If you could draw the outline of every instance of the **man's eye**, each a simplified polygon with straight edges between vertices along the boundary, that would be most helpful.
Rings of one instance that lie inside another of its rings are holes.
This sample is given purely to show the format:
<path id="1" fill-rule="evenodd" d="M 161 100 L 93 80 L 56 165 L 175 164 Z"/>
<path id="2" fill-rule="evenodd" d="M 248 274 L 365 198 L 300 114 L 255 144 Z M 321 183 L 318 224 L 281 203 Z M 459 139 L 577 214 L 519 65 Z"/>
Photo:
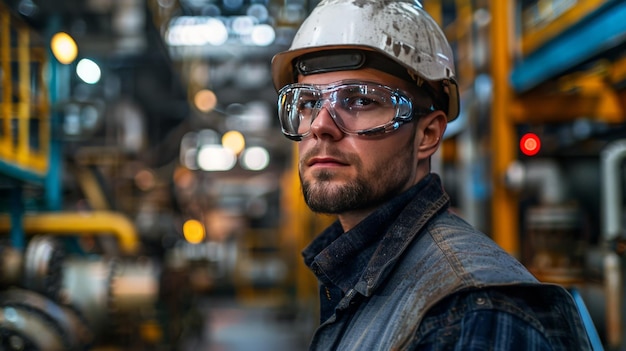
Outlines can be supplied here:
<path id="1" fill-rule="evenodd" d="M 359 97 L 354 99 L 353 100 L 352 105 L 357 106 L 363 106 L 363 107 L 371 105 L 376 104 L 376 101 L 373 99 L 366 97 Z"/>
<path id="2" fill-rule="evenodd" d="M 344 99 L 343 104 L 344 108 L 351 109 L 361 109 L 374 108 L 380 104 L 380 102 L 372 97 L 364 96 L 354 96 L 349 98 Z"/>
<path id="3" fill-rule="evenodd" d="M 313 99 L 309 99 L 311 100 L 301 100 L 298 106 L 300 110 L 313 109 L 317 107 L 318 103 L 319 100 Z"/>

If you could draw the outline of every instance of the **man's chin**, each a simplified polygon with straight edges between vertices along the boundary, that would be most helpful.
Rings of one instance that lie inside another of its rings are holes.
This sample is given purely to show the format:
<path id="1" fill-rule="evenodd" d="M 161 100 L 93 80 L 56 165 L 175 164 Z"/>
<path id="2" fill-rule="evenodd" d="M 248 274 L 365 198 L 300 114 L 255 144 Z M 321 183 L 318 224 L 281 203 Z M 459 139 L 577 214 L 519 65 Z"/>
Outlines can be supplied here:
<path id="1" fill-rule="evenodd" d="M 321 183 L 339 181 L 341 178 L 341 172 L 327 169 L 320 169 L 318 170 L 311 170 L 308 175 L 308 178 L 312 183 L 321 182 Z"/>

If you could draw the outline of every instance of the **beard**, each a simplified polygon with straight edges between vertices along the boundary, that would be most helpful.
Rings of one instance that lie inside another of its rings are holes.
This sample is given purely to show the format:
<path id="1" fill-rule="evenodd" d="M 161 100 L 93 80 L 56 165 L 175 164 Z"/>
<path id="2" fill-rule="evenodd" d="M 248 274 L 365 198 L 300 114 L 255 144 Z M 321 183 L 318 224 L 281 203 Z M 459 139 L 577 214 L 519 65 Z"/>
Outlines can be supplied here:
<path id="1" fill-rule="evenodd" d="M 327 170 L 323 170 L 315 174 L 314 179 L 305 181 L 300 172 L 300 178 L 305 202 L 313 212 L 328 214 L 339 214 L 350 211 L 376 208 L 403 191 L 409 182 L 411 175 L 412 164 L 414 155 L 412 148 L 400 148 L 400 150 L 412 150 L 408 152 L 400 152 L 395 156 L 386 158 L 384 162 L 370 169 L 366 169 L 358 156 L 354 155 L 345 155 L 345 159 L 349 160 L 350 164 L 357 169 L 357 176 L 349 181 L 338 184 L 334 172 Z"/>
<path id="2" fill-rule="evenodd" d="M 324 171 L 317 176 L 315 181 L 302 181 L 302 190 L 304 197 L 306 203 L 311 210 L 318 213 L 337 214 L 351 210 L 365 208 L 370 206 L 372 199 L 366 199 L 368 185 L 362 180 L 358 178 L 340 186 L 334 185 L 329 181 L 334 177 L 328 172 Z"/>

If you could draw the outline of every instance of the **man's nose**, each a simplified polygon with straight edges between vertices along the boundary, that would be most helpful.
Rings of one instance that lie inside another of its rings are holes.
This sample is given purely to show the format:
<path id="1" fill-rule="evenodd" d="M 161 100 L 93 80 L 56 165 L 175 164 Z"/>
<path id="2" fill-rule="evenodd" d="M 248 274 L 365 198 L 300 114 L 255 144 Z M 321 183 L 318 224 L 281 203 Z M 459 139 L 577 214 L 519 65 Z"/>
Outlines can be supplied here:
<path id="1" fill-rule="evenodd" d="M 332 107 L 328 101 L 325 101 L 323 105 L 319 109 L 319 111 L 313 120 L 311 124 L 311 134 L 318 138 L 321 138 L 325 136 L 329 136 L 333 139 L 340 139 L 344 134 L 342 130 L 338 126 L 333 116 Z"/>

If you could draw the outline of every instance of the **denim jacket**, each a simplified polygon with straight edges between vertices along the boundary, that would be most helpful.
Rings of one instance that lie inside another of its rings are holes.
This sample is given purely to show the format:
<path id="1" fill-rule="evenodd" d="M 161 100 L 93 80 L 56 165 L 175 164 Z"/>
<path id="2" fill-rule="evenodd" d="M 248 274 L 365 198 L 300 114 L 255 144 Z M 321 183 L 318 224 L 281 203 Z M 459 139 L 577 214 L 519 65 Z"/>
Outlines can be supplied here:
<path id="1" fill-rule="evenodd" d="M 310 350 L 413 350 L 430 334 L 436 332 L 437 325 L 420 325 L 432 310 L 440 310 L 432 319 L 452 320 L 462 306 L 466 308 L 469 300 L 461 296 L 470 296 L 472 301 L 480 301 L 472 311 L 491 310 L 505 311 L 507 316 L 519 312 L 517 320 L 526 320 L 539 334 L 540 339 L 552 350 L 589 349 L 587 337 L 572 299 L 565 289 L 558 286 L 541 284 L 517 261 L 488 238 L 448 210 L 449 200 L 437 175 L 431 173 L 417 185 L 379 209 L 350 231 L 342 233 L 339 223 L 335 223 L 313 241 L 303 252 L 306 262 L 320 280 L 322 320 L 311 341 Z M 531 310 L 542 305 L 539 315 L 552 316 L 553 325 L 543 326 L 541 317 L 535 318 Z M 515 306 L 517 301 L 529 300 L 530 310 Z M 516 297 L 508 299 L 506 289 L 516 292 Z M 429 349 L 438 350 L 436 343 L 430 344 Z M 495 303 L 499 304 L 497 308 L 489 307 Z M 451 304 L 455 297 L 459 303 Z"/>

